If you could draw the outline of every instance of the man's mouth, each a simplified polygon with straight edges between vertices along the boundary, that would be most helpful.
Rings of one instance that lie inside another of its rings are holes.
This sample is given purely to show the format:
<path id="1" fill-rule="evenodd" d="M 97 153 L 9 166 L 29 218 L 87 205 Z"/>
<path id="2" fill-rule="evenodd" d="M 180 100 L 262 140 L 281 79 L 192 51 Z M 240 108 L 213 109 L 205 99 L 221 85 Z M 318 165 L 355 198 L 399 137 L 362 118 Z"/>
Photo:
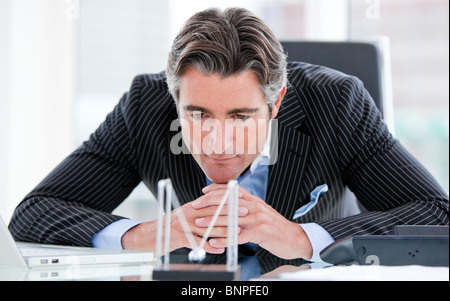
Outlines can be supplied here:
<path id="1" fill-rule="evenodd" d="M 210 160 L 215 163 L 227 163 L 238 157 L 237 155 L 218 156 L 213 156 L 207 155 L 205 156 Z"/>

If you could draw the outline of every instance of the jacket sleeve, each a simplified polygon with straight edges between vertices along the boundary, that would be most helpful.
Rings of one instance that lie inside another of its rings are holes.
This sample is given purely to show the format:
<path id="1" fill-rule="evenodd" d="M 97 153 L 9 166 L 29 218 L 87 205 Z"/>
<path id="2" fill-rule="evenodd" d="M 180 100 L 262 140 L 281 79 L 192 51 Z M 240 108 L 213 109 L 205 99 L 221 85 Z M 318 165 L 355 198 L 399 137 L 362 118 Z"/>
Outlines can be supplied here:
<path id="1" fill-rule="evenodd" d="M 346 218 L 319 222 L 334 238 L 338 239 L 352 235 L 375 234 L 387 234 L 396 224 L 440 224 L 449 225 L 449 205 L 448 196 L 433 177 L 389 132 L 373 102 L 360 81 L 351 77 L 342 86 L 338 108 L 337 132 L 341 174 L 345 182 L 354 193 L 361 204 L 366 208 L 367 212 Z"/>
<path id="2" fill-rule="evenodd" d="M 86 246 L 91 246 L 91 239 L 94 234 L 111 223 L 122 218 L 111 213 L 131 192 L 141 181 L 136 164 L 136 157 L 132 132 L 134 127 L 134 112 L 138 110 L 141 84 L 139 78 L 136 78 L 129 92 L 123 96 L 113 110 L 90 138 L 64 160 L 31 192 L 24 199 L 17 207 L 12 217 L 9 228 L 14 238 L 19 241 Z"/>

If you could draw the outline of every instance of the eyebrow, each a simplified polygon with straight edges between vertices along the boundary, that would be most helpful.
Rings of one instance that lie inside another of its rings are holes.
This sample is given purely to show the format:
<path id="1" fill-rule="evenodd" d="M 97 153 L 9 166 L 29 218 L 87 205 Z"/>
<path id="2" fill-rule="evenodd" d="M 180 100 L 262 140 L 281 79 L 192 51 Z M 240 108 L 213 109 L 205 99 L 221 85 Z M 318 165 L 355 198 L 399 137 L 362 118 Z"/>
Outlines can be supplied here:
<path id="1" fill-rule="evenodd" d="M 233 109 L 227 112 L 227 114 L 236 114 L 245 113 L 250 114 L 258 112 L 261 109 L 257 108 L 235 108 L 237 109 Z M 209 114 L 213 113 L 211 111 L 205 108 L 199 106 L 193 105 L 187 105 L 183 107 L 184 110 L 189 111 L 199 111 Z"/>

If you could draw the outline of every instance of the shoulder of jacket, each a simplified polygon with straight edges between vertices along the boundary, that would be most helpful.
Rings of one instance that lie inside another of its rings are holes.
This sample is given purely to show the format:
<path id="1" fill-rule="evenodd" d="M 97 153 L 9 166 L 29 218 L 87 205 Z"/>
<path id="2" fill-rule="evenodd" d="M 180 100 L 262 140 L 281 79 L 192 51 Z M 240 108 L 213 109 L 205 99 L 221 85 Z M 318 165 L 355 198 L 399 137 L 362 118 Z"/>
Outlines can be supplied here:
<path id="1" fill-rule="evenodd" d="M 175 118 L 176 116 L 176 109 L 175 102 L 168 89 L 166 82 L 165 72 L 153 74 L 141 74 L 134 77 L 130 89 L 126 94 L 126 98 L 124 102 L 126 108 L 136 114 L 144 114 L 152 112 L 152 115 L 157 114 L 161 114 Z"/>
<path id="2" fill-rule="evenodd" d="M 299 88 L 313 86 L 335 85 L 339 86 L 350 80 L 351 81 L 357 80 L 357 78 L 334 69 L 323 66 L 302 62 L 288 62 L 288 80 L 291 85 Z"/>
<path id="3" fill-rule="evenodd" d="M 161 73 L 145 74 L 140 74 L 134 77 L 133 82 L 132 80 L 131 90 L 135 89 L 135 88 L 139 89 L 148 88 L 153 88 L 165 90 L 169 90 L 166 83 L 166 79 L 165 72 L 159 72 Z"/>

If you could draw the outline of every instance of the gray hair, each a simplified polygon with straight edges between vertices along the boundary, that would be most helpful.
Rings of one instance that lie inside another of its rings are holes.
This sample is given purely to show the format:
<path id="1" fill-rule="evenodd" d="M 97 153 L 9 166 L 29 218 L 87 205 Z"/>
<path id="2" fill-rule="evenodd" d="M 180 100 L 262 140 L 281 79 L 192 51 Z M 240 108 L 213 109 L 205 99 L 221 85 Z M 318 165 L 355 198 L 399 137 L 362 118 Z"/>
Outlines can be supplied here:
<path id="1" fill-rule="evenodd" d="M 186 70 L 192 67 L 206 75 L 211 74 L 218 74 L 224 78 L 248 70 L 253 71 L 257 76 L 268 104 L 272 108 L 282 88 L 287 84 L 286 56 L 281 45 L 269 27 L 260 19 L 250 11 L 240 8 L 229 8 L 223 11 L 216 9 L 208 9 L 197 13 L 188 19 L 174 41 L 169 56 L 166 72 L 168 89 L 178 104 L 180 78 Z"/>

